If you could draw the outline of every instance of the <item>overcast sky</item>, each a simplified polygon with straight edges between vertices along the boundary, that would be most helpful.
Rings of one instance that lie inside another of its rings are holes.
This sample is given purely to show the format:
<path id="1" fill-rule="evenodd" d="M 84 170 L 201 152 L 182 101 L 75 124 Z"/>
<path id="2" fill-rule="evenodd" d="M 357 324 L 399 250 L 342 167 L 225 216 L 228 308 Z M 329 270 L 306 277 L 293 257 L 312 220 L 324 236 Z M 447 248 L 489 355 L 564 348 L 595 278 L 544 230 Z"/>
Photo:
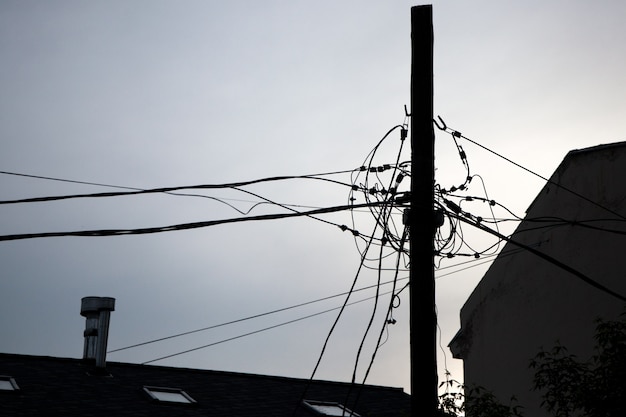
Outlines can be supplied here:
<path id="1" fill-rule="evenodd" d="M 0 200 L 113 191 L 121 189 L 5 174 L 14 173 L 142 189 L 242 181 L 281 175 L 304 175 L 350 170 L 359 166 L 388 130 L 405 122 L 404 106 L 410 104 L 410 7 L 422 4 L 403 1 L 54 1 L 4 1 L 0 2 L 0 172 Z M 116 349 L 348 292 L 358 270 L 361 256 L 352 234 L 309 217 L 233 224 L 138 236 L 40 238 L 0 242 L 0 352 L 81 358 L 84 320 L 79 314 L 83 296 L 110 296 L 118 300 L 111 318 L 109 349 Z M 482 1 L 466 2 L 433 1 L 435 113 L 463 135 L 541 175 L 550 176 L 569 150 L 624 140 L 626 105 L 625 3 L 621 1 Z M 0 206 L 0 235 L 102 229 L 132 229 L 240 217 L 238 211 L 213 198 L 154 195 L 65 200 Z M 338 311 L 334 311 L 160 361 L 153 364 L 309 378 Z M 141 363 L 278 325 L 342 305 L 345 295 L 264 317 L 109 354 L 108 360 Z M 542 187 L 542 180 L 469 142 L 462 141 L 472 173 L 483 179 L 472 182 L 471 195 L 486 195 L 521 215 Z M 461 362 L 452 359 L 447 345 L 459 328 L 459 310 L 489 264 L 454 258 L 442 261 L 436 275 L 441 349 L 438 366 L 462 381 Z M 315 378 L 350 381 L 358 349 L 374 305 L 371 300 L 347 308 L 330 340 Z M 408 291 L 404 291 L 367 382 L 404 388 L 409 393 Z M 273 201 L 305 207 L 339 206 L 348 203 L 350 189 L 330 182 L 294 180 L 254 185 L 245 189 Z M 465 173 L 450 135 L 437 131 L 437 180 L 446 188 L 463 180 Z M 240 191 L 201 191 L 246 212 L 260 199 Z M 394 163 L 400 140 L 396 131 L 376 155 L 376 163 Z M 466 239 L 480 251 L 492 244 L 492 239 L 468 231 Z M 369 338 L 357 372 L 361 379 L 376 342 Z M 370 214 L 355 215 L 355 227 L 365 234 L 371 232 Z M 373 285 L 378 277 L 369 268 L 360 275 L 356 288 Z M 253 208 L 250 215 L 287 212 L 279 207 L 264 205 Z M 337 223 L 353 225 L 349 212 L 322 217 Z M 350 301 L 373 297 L 374 291 L 359 291 Z M 379 333 L 383 317 L 378 313 L 372 333 Z M 331 177 L 349 184 L 348 173 Z M 389 270 L 381 280 L 394 279 Z M 402 271 L 400 287 L 409 274 Z"/>

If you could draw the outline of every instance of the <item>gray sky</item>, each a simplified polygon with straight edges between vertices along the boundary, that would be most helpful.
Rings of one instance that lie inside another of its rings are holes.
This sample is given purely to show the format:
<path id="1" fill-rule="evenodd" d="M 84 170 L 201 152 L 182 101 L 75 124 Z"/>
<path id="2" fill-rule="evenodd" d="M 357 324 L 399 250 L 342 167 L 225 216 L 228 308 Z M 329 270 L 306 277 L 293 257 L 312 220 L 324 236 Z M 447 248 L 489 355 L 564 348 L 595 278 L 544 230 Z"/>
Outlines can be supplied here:
<path id="1" fill-rule="evenodd" d="M 140 188 L 223 183 L 283 175 L 312 174 L 356 169 L 389 128 L 404 122 L 404 105 L 410 102 L 410 7 L 421 4 L 403 1 L 185 1 L 29 2 L 4 0 L 0 5 L 0 171 Z M 347 292 L 358 270 L 360 254 L 351 235 L 319 221 L 298 218 L 221 226 L 140 236 L 45 238 L 0 242 L 0 352 L 81 357 L 84 322 L 79 313 L 82 296 L 111 296 L 118 300 L 111 321 L 110 350 Z M 485 1 L 433 3 L 435 50 L 435 110 L 454 130 L 544 176 L 549 176 L 569 150 L 623 140 L 626 105 L 625 3 L 618 1 Z M 238 217 L 237 211 L 210 198 L 155 195 L 73 200 L 0 206 L 0 234 L 139 228 Z M 337 311 L 154 363 L 156 364 L 309 378 Z M 109 355 L 108 360 L 140 363 L 297 319 L 342 305 L 343 296 L 297 309 Z M 436 284 L 441 341 L 440 368 L 449 367 L 453 378 L 462 379 L 461 363 L 451 358 L 447 344 L 459 328 L 458 311 L 488 265 L 482 261 L 447 269 L 468 259 L 443 260 Z M 543 181 L 468 142 L 462 142 L 473 174 L 481 175 L 488 196 L 521 215 L 541 188 Z M 316 377 L 346 382 L 352 377 L 356 354 L 374 304 L 372 300 L 349 307 L 336 328 Z M 409 389 L 408 291 L 404 292 L 367 382 Z M 324 207 L 347 204 L 350 190 L 332 183 L 300 180 L 256 185 L 247 190 L 284 204 Z M 54 195 L 115 191 L 111 188 L 6 175 L 0 175 L 1 200 Z M 437 177 L 443 188 L 460 182 L 465 174 L 450 136 L 437 131 Z M 258 199 L 248 194 L 222 190 L 202 192 L 247 211 Z M 375 158 L 380 163 L 394 163 L 399 142 L 396 134 Z M 480 250 L 495 242 L 469 230 L 465 239 Z M 356 374 L 361 378 L 375 344 L 370 336 Z M 371 229 L 371 215 L 356 215 L 356 228 L 365 233 Z M 360 276 L 357 288 L 375 284 L 377 275 L 368 269 Z M 251 216 L 285 211 L 266 204 L 252 209 Z M 348 212 L 323 217 L 338 223 L 352 224 Z M 473 180 L 469 194 L 485 195 L 481 182 Z M 353 300 L 374 296 L 374 292 L 360 291 Z M 378 314 L 373 333 L 380 331 L 382 317 Z M 332 178 L 350 183 L 349 174 Z M 514 223 L 500 230 L 511 232 Z M 394 278 L 390 271 L 381 280 Z"/>

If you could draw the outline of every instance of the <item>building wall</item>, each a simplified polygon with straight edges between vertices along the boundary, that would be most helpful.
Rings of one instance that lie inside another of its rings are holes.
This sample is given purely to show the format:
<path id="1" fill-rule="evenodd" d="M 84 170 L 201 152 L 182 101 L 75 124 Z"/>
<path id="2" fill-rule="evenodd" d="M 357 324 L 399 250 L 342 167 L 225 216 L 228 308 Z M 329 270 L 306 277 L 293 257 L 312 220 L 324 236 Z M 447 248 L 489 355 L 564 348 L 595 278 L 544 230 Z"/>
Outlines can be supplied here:
<path id="1" fill-rule="evenodd" d="M 467 385 L 480 385 L 495 393 L 505 404 L 514 395 L 518 404 L 525 407 L 525 415 L 534 417 L 548 414 L 540 409 L 541 395 L 532 390 L 534 371 L 529 368 L 530 361 L 542 348 L 549 349 L 559 342 L 582 359 L 588 359 L 593 352 L 596 317 L 615 319 L 623 310 L 624 302 L 590 285 L 571 273 L 508 242 L 461 309 L 461 329 L 450 345 L 454 356 L 464 360 L 464 380 Z M 528 209 L 526 217 L 514 234 L 514 239 L 545 253 L 620 294 L 626 294 L 626 236 L 564 223 L 560 219 L 581 221 L 598 220 L 590 225 L 626 232 L 626 221 L 620 216 L 626 216 L 626 142 L 569 152 L 550 180 L 619 214 L 612 213 L 554 184 L 547 184 Z M 543 222 L 532 221 L 543 217 Z"/>

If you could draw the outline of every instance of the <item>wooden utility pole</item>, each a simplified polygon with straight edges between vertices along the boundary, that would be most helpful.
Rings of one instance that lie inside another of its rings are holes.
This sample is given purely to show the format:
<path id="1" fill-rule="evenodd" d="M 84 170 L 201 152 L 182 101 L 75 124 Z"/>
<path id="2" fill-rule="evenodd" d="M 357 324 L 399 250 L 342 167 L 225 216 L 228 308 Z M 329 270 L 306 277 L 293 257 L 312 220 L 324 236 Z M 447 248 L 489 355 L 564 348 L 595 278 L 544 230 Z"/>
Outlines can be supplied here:
<path id="1" fill-rule="evenodd" d="M 437 321 L 435 309 L 434 254 L 434 234 L 436 230 L 434 210 L 434 139 L 433 116 L 433 38 L 432 5 L 411 7 L 411 42 L 412 48 L 411 71 L 411 201 L 409 216 L 410 240 L 410 324 L 411 398 L 412 416 L 427 417 L 434 417 L 437 409 L 438 401 L 438 387 L 436 349 L 436 331 Z"/>

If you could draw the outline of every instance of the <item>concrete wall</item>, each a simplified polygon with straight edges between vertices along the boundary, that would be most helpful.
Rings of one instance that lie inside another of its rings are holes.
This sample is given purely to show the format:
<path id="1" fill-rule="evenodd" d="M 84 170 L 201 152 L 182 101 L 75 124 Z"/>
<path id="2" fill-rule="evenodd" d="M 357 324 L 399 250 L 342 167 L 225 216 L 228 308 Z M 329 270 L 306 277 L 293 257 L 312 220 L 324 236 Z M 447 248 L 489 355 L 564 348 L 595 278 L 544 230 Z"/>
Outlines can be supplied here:
<path id="1" fill-rule="evenodd" d="M 531 417 L 549 415 L 540 410 L 540 394 L 532 390 L 534 371 L 529 368 L 529 362 L 541 348 L 550 349 L 558 341 L 583 360 L 589 358 L 593 352 L 596 317 L 615 318 L 623 311 L 624 303 L 617 298 L 589 285 L 571 273 L 512 244 L 508 243 L 477 286 L 461 310 L 461 329 L 450 345 L 454 356 L 464 360 L 464 380 L 467 385 L 480 385 L 495 393 L 501 401 L 507 403 L 512 396 L 517 396 L 517 403 L 525 407 L 525 415 Z M 626 206 L 626 142 L 569 152 L 550 180 L 619 214 L 612 213 L 554 184 L 547 184 L 528 209 L 526 217 L 514 234 L 514 239 L 539 250 L 566 264 L 614 291 L 626 296 L 626 236 L 565 223 L 559 219 L 580 221 L 600 220 L 585 224 L 613 230 L 626 231 Z M 547 217 L 553 218 L 548 222 L 537 222 L 532 220 Z M 509 251 L 519 251 L 507 256 Z"/>

